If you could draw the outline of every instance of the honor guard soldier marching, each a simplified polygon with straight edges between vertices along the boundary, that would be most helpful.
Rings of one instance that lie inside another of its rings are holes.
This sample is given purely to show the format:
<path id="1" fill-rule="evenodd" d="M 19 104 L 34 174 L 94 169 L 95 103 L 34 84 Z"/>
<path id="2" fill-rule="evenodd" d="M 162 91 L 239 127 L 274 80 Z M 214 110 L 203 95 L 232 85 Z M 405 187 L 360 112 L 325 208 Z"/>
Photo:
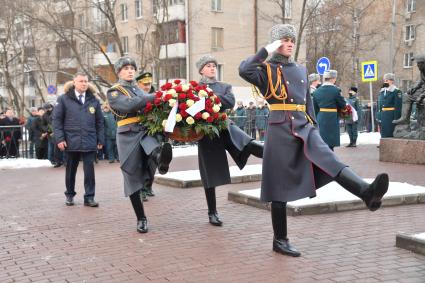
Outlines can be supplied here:
<path id="1" fill-rule="evenodd" d="M 292 256 L 300 256 L 300 253 L 288 242 L 287 233 L 286 202 L 308 197 L 314 197 L 317 189 L 334 180 L 347 190 L 362 199 L 371 211 L 377 210 L 381 205 L 381 199 L 387 191 L 389 182 L 387 174 L 379 174 L 371 185 L 367 183 L 346 165 L 341 163 L 321 138 L 318 130 L 308 85 L 306 68 L 290 59 L 295 43 L 296 33 L 294 25 L 279 24 L 272 27 L 270 37 L 272 43 L 259 50 L 257 54 L 248 58 L 240 64 L 239 71 L 241 77 L 258 87 L 270 106 L 269 124 L 265 141 L 262 172 L 261 195 L 261 200 L 265 202 L 271 202 L 271 215 L 274 234 L 273 251 Z M 265 62 L 269 54 L 273 55 L 270 60 Z"/>
<path id="2" fill-rule="evenodd" d="M 154 181 L 154 177 L 157 167 L 155 161 L 154 163 L 151 157 L 148 161 L 149 165 L 149 176 L 145 183 L 144 187 L 141 191 L 142 199 L 144 201 L 148 201 L 147 196 L 153 197 L 155 195 L 153 191 L 152 186 Z M 148 72 L 144 72 L 137 76 L 136 79 L 138 87 L 147 93 L 154 93 L 155 89 L 152 84 L 153 82 L 153 78 L 152 73 Z M 156 138 L 160 141 L 164 140 L 164 137 L 160 135 L 156 135 Z"/>
<path id="3" fill-rule="evenodd" d="M 208 209 L 209 222 L 215 226 L 221 226 L 222 222 L 219 218 L 216 207 L 216 197 L 215 188 L 218 186 L 231 183 L 229 168 L 226 152 L 227 150 L 240 169 L 244 168 L 248 158 L 251 154 L 262 159 L 263 151 L 263 145 L 255 141 L 230 120 L 228 118 L 227 123 L 227 129 L 221 130 L 220 135 L 211 139 L 207 136 L 203 137 L 198 143 L 198 159 L 201 178 L 204 187 Z M 205 55 L 198 60 L 196 65 L 201 76 L 200 85 L 208 85 L 219 98 L 222 104 L 221 112 L 233 108 L 235 104 L 235 98 L 230 84 L 216 81 L 217 60 L 210 55 Z"/>
<path id="4" fill-rule="evenodd" d="M 322 86 L 314 92 L 313 97 L 314 107 L 321 136 L 324 142 L 328 145 L 331 150 L 340 145 L 340 132 L 338 111 L 343 111 L 346 105 L 345 99 L 341 96 L 341 91 L 335 84 L 337 77 L 337 70 L 329 70 L 324 73 L 324 82 Z"/>
<path id="5" fill-rule="evenodd" d="M 393 137 L 394 127 L 395 129 L 395 124 L 393 124 L 393 120 L 397 120 L 401 117 L 402 99 L 402 92 L 396 87 L 394 83 L 395 79 L 395 75 L 391 73 L 388 73 L 383 76 L 384 82 L 383 87 L 380 92 L 378 98 L 378 120 L 380 120 L 380 125 L 381 129 L 380 132 L 382 138 Z"/>
<path id="6" fill-rule="evenodd" d="M 147 103 L 154 101 L 154 94 L 148 94 L 138 88 L 134 79 L 134 76 L 137 69 L 136 63 L 131 57 L 122 57 L 116 62 L 114 67 L 119 79 L 118 83 L 109 89 L 107 95 L 108 102 L 117 120 L 117 145 L 120 158 L 120 165 L 124 179 L 124 190 L 125 196 L 129 196 L 134 210 L 137 217 L 137 231 L 141 233 L 148 232 L 147 220 L 140 197 L 140 192 L 149 176 L 148 159 L 150 155 L 157 165 L 160 174 L 164 174 L 168 171 L 168 167 L 172 157 L 171 145 L 167 142 L 161 147 L 157 140 L 153 137 L 148 135 L 144 126 L 140 124 L 140 118 Z"/>

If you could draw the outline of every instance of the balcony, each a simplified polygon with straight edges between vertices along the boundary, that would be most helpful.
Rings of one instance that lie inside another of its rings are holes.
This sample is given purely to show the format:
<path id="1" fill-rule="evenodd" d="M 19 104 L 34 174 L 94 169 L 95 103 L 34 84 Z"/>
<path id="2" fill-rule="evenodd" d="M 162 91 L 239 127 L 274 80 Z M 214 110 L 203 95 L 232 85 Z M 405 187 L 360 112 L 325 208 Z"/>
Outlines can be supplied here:
<path id="1" fill-rule="evenodd" d="M 107 65 L 109 64 L 104 54 L 102 53 L 95 53 L 93 57 L 93 65 L 96 66 L 102 66 Z M 117 61 L 120 56 L 119 55 L 117 52 L 107 52 L 105 53 L 111 62 L 114 63 Z"/>
<path id="2" fill-rule="evenodd" d="M 186 44 L 184 43 L 175 43 L 173 44 L 165 45 L 161 45 L 160 50 L 159 58 L 161 59 L 172 58 L 185 58 L 186 56 Z M 166 56 L 166 45 L 168 48 L 168 56 Z"/>

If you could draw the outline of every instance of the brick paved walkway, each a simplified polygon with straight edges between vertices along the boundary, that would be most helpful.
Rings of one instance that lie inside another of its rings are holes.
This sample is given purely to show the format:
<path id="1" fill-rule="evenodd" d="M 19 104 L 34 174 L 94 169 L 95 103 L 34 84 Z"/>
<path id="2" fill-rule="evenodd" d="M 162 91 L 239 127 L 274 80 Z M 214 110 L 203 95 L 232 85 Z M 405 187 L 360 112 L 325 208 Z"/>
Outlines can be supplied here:
<path id="1" fill-rule="evenodd" d="M 136 222 L 129 200 L 122 196 L 121 177 L 118 165 L 101 162 L 96 167 L 98 208 L 87 208 L 82 205 L 82 166 L 78 174 L 77 205 L 73 207 L 65 207 L 63 192 L 64 169 L 43 168 L 0 171 L 0 282 L 226 282 L 425 282 L 425 257 L 395 247 L 395 234 L 400 231 L 411 233 L 425 232 L 425 205 L 419 205 L 385 208 L 374 213 L 359 211 L 310 216 L 289 217 L 289 238 L 304 255 L 298 259 L 275 254 L 271 250 L 272 232 L 270 216 L 267 211 L 229 202 L 227 198 L 227 191 L 260 186 L 258 182 L 224 186 L 218 189 L 218 209 L 224 221 L 224 227 L 214 227 L 208 224 L 204 194 L 202 188 L 178 189 L 156 185 L 155 191 L 158 195 L 145 204 L 151 231 L 143 235 L 135 231 Z M 365 177 L 372 177 L 377 171 L 388 170 L 393 180 L 425 185 L 424 166 L 384 164 L 377 161 L 377 150 L 375 146 L 361 146 L 356 149 L 338 149 L 337 153 L 343 161 L 348 162 Z M 196 157 L 175 158 L 170 171 L 197 168 Z M 259 159 L 252 159 L 251 163 L 259 163 Z M 356 151 L 355 159 L 349 155 Z"/>

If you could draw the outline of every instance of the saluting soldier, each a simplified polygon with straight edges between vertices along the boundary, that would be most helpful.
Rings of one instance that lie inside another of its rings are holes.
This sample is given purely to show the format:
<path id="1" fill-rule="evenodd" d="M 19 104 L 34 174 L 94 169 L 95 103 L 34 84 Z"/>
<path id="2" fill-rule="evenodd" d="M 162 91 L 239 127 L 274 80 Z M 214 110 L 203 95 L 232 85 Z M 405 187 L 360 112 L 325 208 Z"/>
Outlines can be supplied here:
<path id="1" fill-rule="evenodd" d="M 228 119 L 227 122 L 227 129 L 221 131 L 220 135 L 211 139 L 207 136 L 203 137 L 198 143 L 198 157 L 201 179 L 204 187 L 208 209 L 209 222 L 215 226 L 221 226 L 222 222 L 218 215 L 216 207 L 216 197 L 215 188 L 218 186 L 231 183 L 228 161 L 227 160 L 226 149 L 241 170 L 244 167 L 250 154 L 262 159 L 263 149 L 263 145 L 257 142 L 240 129 L 235 123 Z M 212 55 L 205 55 L 198 60 L 196 65 L 201 76 L 200 85 L 206 85 L 213 90 L 214 94 L 218 96 L 222 104 L 221 112 L 223 112 L 228 109 L 233 109 L 235 102 L 235 98 L 230 84 L 216 81 L 217 61 Z"/>
<path id="2" fill-rule="evenodd" d="M 324 73 L 324 82 L 322 86 L 314 92 L 313 99 L 315 112 L 317 116 L 317 120 L 319 127 L 321 136 L 323 140 L 329 147 L 332 151 L 336 146 L 340 146 L 340 131 L 338 110 L 343 111 L 346 105 L 345 99 L 341 96 L 341 90 L 337 87 L 335 85 L 337 78 L 337 70 L 329 70 Z"/>
<path id="3" fill-rule="evenodd" d="M 402 94 L 401 90 L 396 87 L 394 83 L 395 79 L 395 75 L 391 73 L 388 73 L 383 75 L 384 83 L 378 97 L 378 118 L 380 121 L 381 128 L 380 132 L 382 138 L 393 137 L 393 134 L 395 126 L 392 121 L 401 118 L 402 98 Z"/>
<path id="4" fill-rule="evenodd" d="M 149 176 L 146 181 L 142 190 L 141 189 L 142 200 L 147 202 L 147 196 L 151 197 L 155 196 L 152 187 L 154 180 L 155 173 L 157 168 L 156 163 L 150 157 L 148 161 L 149 165 L 148 167 L 149 169 Z M 155 89 L 152 84 L 153 84 L 153 77 L 152 73 L 148 72 L 143 72 L 136 77 L 137 84 L 140 89 L 147 93 L 154 93 Z M 156 134 L 156 138 L 160 141 L 164 140 L 164 137 Z"/>
<path id="5" fill-rule="evenodd" d="M 115 64 L 114 68 L 119 78 L 118 83 L 108 90 L 107 96 L 109 105 L 117 120 L 117 144 L 120 161 L 120 165 L 124 179 L 124 192 L 125 196 L 129 196 L 137 218 L 137 231 L 141 233 L 148 233 L 148 227 L 147 220 L 140 197 L 140 191 L 149 177 L 148 158 L 150 154 L 158 166 L 159 173 L 164 174 L 168 171 L 169 164 L 172 158 L 172 152 L 170 143 L 166 143 L 161 147 L 157 140 L 153 137 L 148 135 L 144 126 L 139 123 L 140 121 L 139 115 L 141 115 L 148 102 L 153 102 L 154 98 L 154 94 L 149 94 L 139 89 L 134 79 L 137 68 L 136 63 L 131 57 L 121 57 Z"/>
<path id="6" fill-rule="evenodd" d="M 289 242 L 287 235 L 286 202 L 308 197 L 314 197 L 317 189 L 334 180 L 350 192 L 363 200 L 371 211 L 377 210 L 381 204 L 381 199 L 388 189 L 388 175 L 384 173 L 377 176 L 372 184 L 367 183 L 347 166 L 339 161 L 335 155 L 323 141 L 316 126 L 312 100 L 309 91 L 306 68 L 293 61 L 291 57 L 295 44 L 296 35 L 295 26 L 284 24 L 279 24 L 271 28 L 270 38 L 272 43 L 259 50 L 257 54 L 248 58 L 240 64 L 239 71 L 241 77 L 259 88 L 270 107 L 269 125 L 267 130 L 264 149 L 261 190 L 261 200 L 265 202 L 271 202 L 271 214 L 274 233 L 273 250 L 280 253 L 292 256 L 300 256 L 300 254 Z M 269 54 L 273 55 L 270 60 L 265 62 Z"/>
<path id="7" fill-rule="evenodd" d="M 313 73 L 308 76 L 308 80 L 310 84 L 310 94 L 313 95 L 314 91 L 321 86 L 320 75 L 316 73 Z"/>

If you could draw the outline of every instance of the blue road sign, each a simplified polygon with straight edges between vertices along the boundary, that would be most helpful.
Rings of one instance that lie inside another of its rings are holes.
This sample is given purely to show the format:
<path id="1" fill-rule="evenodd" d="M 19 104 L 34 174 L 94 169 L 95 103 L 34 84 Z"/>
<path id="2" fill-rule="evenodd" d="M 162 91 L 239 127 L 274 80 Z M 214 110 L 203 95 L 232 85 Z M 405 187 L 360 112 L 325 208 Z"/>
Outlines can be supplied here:
<path id="1" fill-rule="evenodd" d="M 325 71 L 329 70 L 331 65 L 330 62 L 330 60 L 326 57 L 322 57 L 317 61 L 316 68 L 318 74 L 323 75 Z"/>
<path id="2" fill-rule="evenodd" d="M 49 85 L 47 88 L 48 95 L 49 94 L 55 94 L 57 90 L 55 86 L 53 85 Z"/>
<path id="3" fill-rule="evenodd" d="M 378 77 L 378 69 L 377 65 L 378 65 L 377 61 L 368 61 L 360 63 L 362 67 L 361 72 L 362 78 L 362 82 L 368 82 L 377 81 Z"/>

